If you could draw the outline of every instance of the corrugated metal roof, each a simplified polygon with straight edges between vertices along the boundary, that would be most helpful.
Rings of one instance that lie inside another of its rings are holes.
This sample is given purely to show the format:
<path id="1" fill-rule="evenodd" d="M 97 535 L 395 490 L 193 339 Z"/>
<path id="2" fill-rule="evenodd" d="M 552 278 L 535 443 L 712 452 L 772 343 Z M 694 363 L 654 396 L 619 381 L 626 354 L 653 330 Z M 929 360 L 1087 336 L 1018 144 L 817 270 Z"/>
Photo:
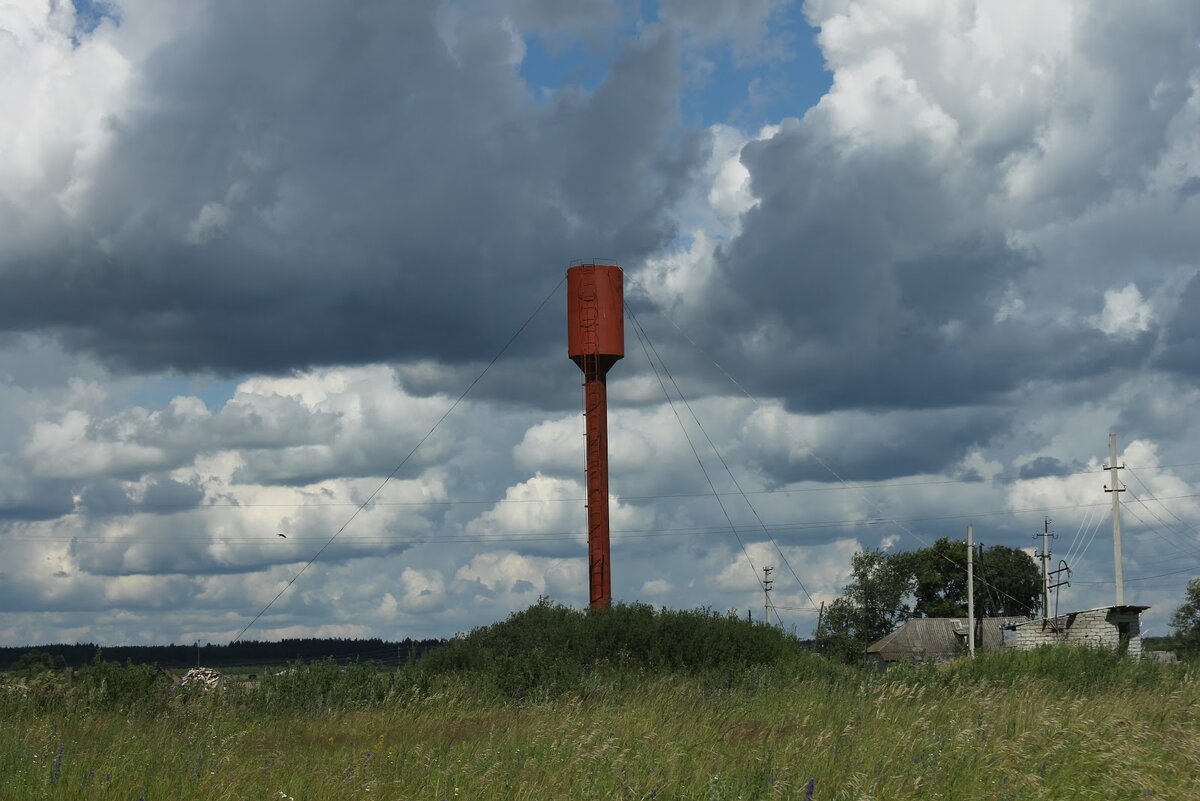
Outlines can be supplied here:
<path id="1" fill-rule="evenodd" d="M 879 654 L 886 662 L 917 657 L 953 657 L 961 652 L 967 639 L 970 622 L 968 618 L 915 618 L 907 621 L 892 632 L 866 648 L 867 654 Z M 1025 617 L 1007 617 L 1003 618 L 987 618 L 983 619 L 981 642 L 977 642 L 977 647 L 984 649 L 999 649 L 1003 643 L 1002 628 L 1027 621 Z"/>

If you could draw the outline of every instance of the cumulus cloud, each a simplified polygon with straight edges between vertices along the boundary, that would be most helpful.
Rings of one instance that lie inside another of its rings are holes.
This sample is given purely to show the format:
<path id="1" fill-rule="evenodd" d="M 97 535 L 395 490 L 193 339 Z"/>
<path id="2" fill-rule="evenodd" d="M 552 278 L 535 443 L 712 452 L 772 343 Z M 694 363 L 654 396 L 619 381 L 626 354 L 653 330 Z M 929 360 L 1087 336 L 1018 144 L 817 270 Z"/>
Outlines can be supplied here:
<path id="1" fill-rule="evenodd" d="M 562 295 L 553 296 L 448 420 L 400 465 L 578 256 L 619 257 L 647 350 L 634 339 L 609 381 L 616 596 L 676 606 L 758 607 L 762 597 L 731 527 L 742 537 L 756 567 L 776 563 L 776 602 L 806 626 L 811 604 L 837 596 L 857 547 L 913 548 L 975 523 L 977 540 L 1022 547 L 1050 513 L 1077 574 L 1069 599 L 1092 606 L 1111 597 L 1112 557 L 1104 552 L 1106 432 L 1120 431 L 1127 472 L 1128 594 L 1170 610 L 1173 582 L 1146 578 L 1193 565 L 1196 484 L 1194 407 L 1200 387 L 1200 192 L 1200 10 L 1184 0 L 1156 5 L 808 0 L 801 26 L 793 3 L 659 3 L 436 0 L 355 9 L 124 0 L 98 16 L 44 0 L 0 8 L 0 102 L 18 123 L 0 129 L 0 641 L 226 638 L 237 632 L 400 466 L 394 477 L 260 623 L 257 636 L 322 633 L 435 636 L 496 619 L 544 594 L 575 604 L 586 598 L 577 371 L 562 351 Z M 814 106 L 781 93 L 769 119 L 742 120 L 739 103 L 814 40 L 829 88 Z M 769 531 L 808 588 L 796 583 L 765 534 Z M 553 73 L 595 63 L 594 81 Z"/>
<path id="2" fill-rule="evenodd" d="M 834 76 L 831 90 L 800 119 L 786 120 L 772 137 L 747 143 L 740 151 L 756 204 L 744 214 L 740 234 L 717 250 L 715 272 L 702 297 L 683 304 L 686 323 L 725 364 L 740 364 L 759 390 L 811 409 L 878 404 L 930 406 L 1003 400 L 1026 382 L 1069 373 L 1082 378 L 1146 363 L 1152 343 L 1133 339 L 1118 349 L 1100 347 L 1083 312 L 1094 300 L 1097 280 L 1106 289 L 1136 274 L 1152 285 L 1191 267 L 1191 256 L 1177 245 L 1193 238 L 1194 216 L 1177 204 L 1178 174 L 1194 169 L 1195 131 L 1183 122 L 1195 114 L 1195 9 L 1149 18 L 1137 12 L 1084 5 L 978 4 L 897 5 L 883 2 L 809 3 L 806 10 Z M 1149 251 L 1131 252 L 1138 225 L 1119 218 L 1137 207 L 1165 234 Z M 1127 245 L 1111 252 L 1072 244 L 1102 224 L 1125 232 Z M 1157 51 L 1161 57 L 1128 71 L 1114 66 L 1133 50 Z M 705 322 L 721 319 L 720 336 Z"/>
<path id="3" fill-rule="evenodd" d="M 1133 338 L 1149 329 L 1152 318 L 1151 309 L 1143 298 L 1136 285 L 1131 283 L 1119 290 L 1107 290 L 1104 294 L 1104 306 L 1101 312 L 1091 319 L 1092 324 L 1107 335 L 1117 338 L 1128 339 Z"/>

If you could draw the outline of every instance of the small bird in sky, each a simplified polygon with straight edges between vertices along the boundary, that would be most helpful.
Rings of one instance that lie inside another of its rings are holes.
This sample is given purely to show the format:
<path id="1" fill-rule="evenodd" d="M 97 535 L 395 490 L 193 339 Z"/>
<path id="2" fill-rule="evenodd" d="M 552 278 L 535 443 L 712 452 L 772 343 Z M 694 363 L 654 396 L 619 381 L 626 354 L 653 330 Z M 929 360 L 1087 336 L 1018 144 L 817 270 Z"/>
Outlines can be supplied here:
<path id="1" fill-rule="evenodd" d="M 279 532 L 278 531 L 277 536 L 283 538 L 287 538 L 287 536 L 285 533 Z"/>

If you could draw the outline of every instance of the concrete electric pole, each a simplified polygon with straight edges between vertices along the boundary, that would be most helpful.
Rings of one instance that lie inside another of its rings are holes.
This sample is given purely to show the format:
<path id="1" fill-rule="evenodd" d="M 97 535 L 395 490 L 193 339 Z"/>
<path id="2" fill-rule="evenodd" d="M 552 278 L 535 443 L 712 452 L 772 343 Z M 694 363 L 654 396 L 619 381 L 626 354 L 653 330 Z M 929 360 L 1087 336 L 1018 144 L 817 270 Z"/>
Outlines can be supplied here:
<path id="1" fill-rule="evenodd" d="M 773 566 L 764 566 L 763 571 L 764 577 L 763 581 L 764 595 L 764 622 L 770 626 L 770 621 L 769 608 L 770 610 L 769 594 L 772 590 L 772 581 L 769 577 L 773 571 Z"/>
<path id="2" fill-rule="evenodd" d="M 1117 470 L 1123 469 L 1123 465 L 1117 465 L 1117 442 L 1115 433 L 1110 433 L 1109 438 L 1110 464 L 1106 467 L 1110 472 L 1110 486 L 1104 488 L 1106 492 L 1112 493 L 1112 510 L 1116 597 L 1116 605 L 1120 606 L 1124 605 L 1123 572 L 1123 564 L 1121 540 L 1120 506 L 1119 493 L 1125 491 L 1120 485 Z"/>
<path id="3" fill-rule="evenodd" d="M 1042 540 L 1042 550 L 1035 554 L 1041 561 L 1043 582 L 1042 605 L 1043 619 L 1049 618 L 1049 594 L 1050 584 L 1048 564 L 1051 558 L 1050 540 L 1058 535 L 1049 532 L 1049 520 L 1047 516 L 1044 520 L 1044 528 L 1042 533 L 1033 535 L 1035 539 L 1040 536 Z"/>

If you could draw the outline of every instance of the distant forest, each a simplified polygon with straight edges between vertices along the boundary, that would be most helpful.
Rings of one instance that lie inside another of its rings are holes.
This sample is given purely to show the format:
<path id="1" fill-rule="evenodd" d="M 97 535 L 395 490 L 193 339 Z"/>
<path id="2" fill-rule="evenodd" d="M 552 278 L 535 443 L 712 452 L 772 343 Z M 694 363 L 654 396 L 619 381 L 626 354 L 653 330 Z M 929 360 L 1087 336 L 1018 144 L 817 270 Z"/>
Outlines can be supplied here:
<path id="1" fill-rule="evenodd" d="M 203 666 L 216 668 L 238 666 L 278 665 L 297 660 L 313 660 L 331 658 L 339 662 L 374 661 L 398 665 L 418 658 L 433 649 L 445 645 L 446 639 L 387 641 L 381 639 L 305 638 L 270 642 L 242 641 L 231 644 L 181 644 L 138 646 L 102 646 L 86 643 L 9 647 L 0 647 L 0 670 L 10 670 L 26 653 L 35 652 L 48 655 L 56 666 L 78 667 L 93 662 L 97 657 L 110 662 L 157 665 L 172 668 Z"/>

